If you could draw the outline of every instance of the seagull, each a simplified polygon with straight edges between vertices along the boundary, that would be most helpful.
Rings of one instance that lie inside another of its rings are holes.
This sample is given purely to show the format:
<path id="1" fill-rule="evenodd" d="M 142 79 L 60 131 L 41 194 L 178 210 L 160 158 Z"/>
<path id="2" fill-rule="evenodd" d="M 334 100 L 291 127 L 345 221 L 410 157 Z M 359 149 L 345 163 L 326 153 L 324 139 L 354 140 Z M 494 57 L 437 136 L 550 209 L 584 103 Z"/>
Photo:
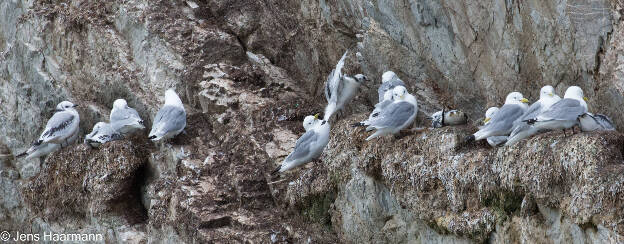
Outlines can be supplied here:
<path id="1" fill-rule="evenodd" d="M 382 101 L 386 100 L 387 97 L 392 97 L 392 90 L 397 86 L 401 86 L 406 87 L 405 83 L 392 71 L 386 71 L 382 76 L 382 83 L 378 89 L 378 102 L 382 102 Z M 391 94 L 388 96 L 384 95 L 387 93 Z"/>
<path id="2" fill-rule="evenodd" d="M 84 143 L 89 145 L 94 148 L 96 148 L 105 143 L 110 141 L 123 139 L 123 137 L 120 133 L 114 130 L 112 125 L 108 123 L 104 122 L 99 122 L 94 125 L 91 133 L 87 134 L 85 138 Z"/>
<path id="3" fill-rule="evenodd" d="M 579 122 L 582 132 L 595 131 L 610 131 L 615 130 L 615 127 L 610 119 L 606 115 L 600 114 L 594 114 L 587 112 L 579 117 Z"/>
<path id="4" fill-rule="evenodd" d="M 374 109 L 369 115 L 368 119 L 359 123 L 354 124 L 351 126 L 356 126 L 359 124 L 365 124 L 375 119 L 385 107 L 393 103 L 393 94 L 392 90 L 397 86 L 401 86 L 405 87 L 405 84 L 398 77 L 395 73 L 391 71 L 386 71 L 382 76 L 382 83 L 378 89 L 379 96 L 379 100 Z"/>
<path id="5" fill-rule="evenodd" d="M 68 101 L 63 101 L 56 106 L 55 113 L 48 121 L 43 132 L 37 141 L 35 141 L 27 151 L 15 156 L 20 157 L 26 156 L 26 159 L 35 158 L 44 156 L 61 148 L 74 143 L 78 139 L 79 115 L 75 109 L 76 105 Z"/>
<path id="6" fill-rule="evenodd" d="M 320 156 L 322 152 L 328 143 L 329 139 L 330 125 L 328 121 L 315 119 L 313 126 L 308 129 L 306 133 L 299 138 L 296 142 L 294 150 L 286 158 L 272 173 L 282 172 L 296 168 L 309 162 Z"/>
<path id="7" fill-rule="evenodd" d="M 370 136 L 365 140 L 370 140 L 377 137 L 392 134 L 396 134 L 401 130 L 405 128 L 411 124 L 415 118 L 418 111 L 418 107 L 416 99 L 412 95 L 408 93 L 405 87 L 401 86 L 398 86 L 393 89 L 393 102 L 382 110 L 379 115 L 371 120 L 354 124 L 351 126 L 366 126 L 366 132 L 374 129 L 377 131 Z"/>
<path id="8" fill-rule="evenodd" d="M 148 138 L 153 141 L 165 140 L 174 137 L 183 131 L 186 125 L 186 113 L 182 102 L 173 89 L 170 89 L 165 92 L 165 101 L 164 106 L 160 109 L 156 115 Z"/>
<path id="9" fill-rule="evenodd" d="M 342 74 L 342 69 L 348 52 L 345 52 L 333 71 L 330 74 L 327 79 L 324 90 L 326 99 L 328 103 L 324 115 L 324 120 L 329 120 L 336 111 L 341 110 L 352 100 L 360 86 L 365 83 L 368 79 L 364 74 L 358 74 L 353 77 Z"/>
<path id="10" fill-rule="evenodd" d="M 465 142 L 485 139 L 492 136 L 505 136 L 510 134 L 513 126 L 513 122 L 518 118 L 523 115 L 528 108 L 528 101 L 520 92 L 513 92 L 507 95 L 505 103 L 491 118 L 490 120 L 486 119 L 488 123 L 482 127 L 475 134 L 465 137 Z"/>
<path id="11" fill-rule="evenodd" d="M 495 114 L 499 111 L 499 108 L 497 107 L 491 107 L 486 110 L 485 117 L 483 124 L 484 126 L 490 123 L 491 119 L 494 115 Z"/>
<path id="12" fill-rule="evenodd" d="M 443 110 L 437 112 L 431 115 L 430 118 L 432 121 L 432 127 L 435 128 L 440 128 L 444 126 L 453 125 L 458 125 L 465 124 L 467 121 L 467 115 L 461 111 L 457 110 L 451 110 L 447 111 Z"/>
<path id="13" fill-rule="evenodd" d="M 316 121 L 318 120 L 319 114 L 312 115 L 310 115 L 305 117 L 303 122 L 303 126 L 306 132 L 315 125 Z"/>
<path id="14" fill-rule="evenodd" d="M 113 130 L 125 135 L 133 132 L 137 130 L 141 130 L 145 128 L 144 122 L 140 117 L 137 111 L 133 108 L 129 107 L 125 99 L 118 99 L 113 102 L 113 107 L 110 114 L 110 122 Z"/>
<path id="15" fill-rule="evenodd" d="M 577 86 L 571 86 L 566 91 L 563 99 L 555 103 L 548 109 L 540 113 L 535 117 L 524 121 L 540 130 L 554 130 L 559 129 L 563 130 L 565 136 L 565 130 L 573 127 L 579 123 L 579 117 L 586 113 L 588 109 L 587 108 L 586 97 L 584 97 L 582 89 Z"/>
<path id="16" fill-rule="evenodd" d="M 506 142 L 507 140 L 507 136 L 491 136 L 487 138 L 487 140 L 488 144 L 493 147 L 496 147 Z M 484 126 L 488 124 L 491 120 L 492 117 L 499 111 L 499 107 L 491 107 L 486 110 L 485 117 L 483 124 Z M 483 129 L 483 126 L 479 127 Z"/>
<path id="17" fill-rule="evenodd" d="M 75 132 L 77 132 L 79 128 L 79 120 L 80 122 L 79 113 L 74 109 L 79 105 L 75 105 L 68 101 L 63 101 L 57 105 L 56 109 L 56 113 L 49 119 L 44 130 L 39 139 L 35 144 L 52 143 L 59 144 L 68 143 L 67 139 L 73 136 Z"/>
<path id="18" fill-rule="evenodd" d="M 554 88 L 549 85 L 541 88 L 540 91 L 540 99 L 534 103 L 530 106 L 525 114 L 514 122 L 514 126 L 512 132 L 509 137 L 505 145 L 508 146 L 512 145 L 523 139 L 533 135 L 539 132 L 539 130 L 523 121 L 534 118 L 540 113 L 549 109 L 552 105 L 561 100 L 561 98 L 554 93 Z"/>

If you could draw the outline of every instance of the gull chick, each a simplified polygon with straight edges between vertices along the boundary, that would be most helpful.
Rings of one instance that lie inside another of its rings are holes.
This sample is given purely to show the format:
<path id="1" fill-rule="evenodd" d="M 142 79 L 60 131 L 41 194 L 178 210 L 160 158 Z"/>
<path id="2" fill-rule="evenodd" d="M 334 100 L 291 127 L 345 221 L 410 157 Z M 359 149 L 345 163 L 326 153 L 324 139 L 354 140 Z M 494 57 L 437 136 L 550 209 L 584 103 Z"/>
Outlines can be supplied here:
<path id="1" fill-rule="evenodd" d="M 496 147 L 506 142 L 507 140 L 507 136 L 491 136 L 487 138 L 487 140 L 488 144 L 493 147 Z M 483 124 L 484 126 L 490 123 L 492 117 L 499 111 L 499 107 L 491 107 L 486 110 L 485 117 Z M 479 127 L 482 128 L 484 127 Z"/>
<path id="2" fill-rule="evenodd" d="M 386 71 L 382 76 L 382 83 L 378 89 L 378 102 L 380 103 L 390 97 L 392 97 L 392 90 L 397 86 L 401 86 L 406 87 L 405 83 L 392 71 Z M 387 96 L 386 93 L 390 93 Z"/>
<path id="3" fill-rule="evenodd" d="M 465 124 L 467 121 L 467 115 L 461 111 L 457 110 L 452 110 L 448 111 L 442 110 L 431 115 L 430 118 L 432 121 L 432 127 L 435 128 L 440 128 L 444 126 L 458 125 Z"/>
<path id="4" fill-rule="evenodd" d="M 26 159 L 34 158 L 44 156 L 61 148 L 68 145 L 73 144 L 78 137 L 79 120 L 79 114 L 75 109 L 76 105 L 68 101 L 63 101 L 56 106 L 55 113 L 48 121 L 44 130 L 37 141 L 35 141 L 27 151 L 16 156 L 17 157 L 27 156 Z"/>
<path id="5" fill-rule="evenodd" d="M 587 112 L 579 117 L 579 121 L 582 132 L 599 131 L 610 131 L 615 130 L 615 127 L 611 120 L 605 115 L 601 114 L 594 114 Z"/>
<path id="6" fill-rule="evenodd" d="M 153 141 L 157 141 L 169 139 L 174 137 L 183 131 L 186 125 L 186 113 L 182 102 L 173 89 L 170 89 L 165 92 L 165 101 L 164 106 L 160 109 L 156 115 L 148 138 Z"/>

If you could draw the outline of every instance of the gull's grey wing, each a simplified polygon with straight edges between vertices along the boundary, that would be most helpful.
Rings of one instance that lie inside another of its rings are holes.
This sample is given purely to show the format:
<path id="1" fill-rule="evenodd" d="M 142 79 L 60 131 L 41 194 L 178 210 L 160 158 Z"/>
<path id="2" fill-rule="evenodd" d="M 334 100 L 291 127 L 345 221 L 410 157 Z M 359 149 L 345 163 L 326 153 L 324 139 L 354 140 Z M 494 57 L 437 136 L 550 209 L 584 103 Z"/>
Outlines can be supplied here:
<path id="1" fill-rule="evenodd" d="M 392 80 L 382 83 L 378 89 L 378 93 L 379 99 L 378 101 L 383 101 L 384 96 L 385 92 L 392 89 L 397 86 L 405 86 L 405 83 L 401 80 L 395 77 Z"/>
<path id="2" fill-rule="evenodd" d="M 522 116 L 514 121 L 513 126 L 514 130 L 527 124 L 527 123 L 523 121 L 536 118 L 541 111 L 542 105 L 539 101 L 537 101 L 532 104 Z"/>
<path id="3" fill-rule="evenodd" d="M 513 126 L 513 122 L 524 114 L 524 110 L 521 105 L 513 104 L 507 104 L 502 106 L 497 113 L 493 116 L 488 124 L 484 126 L 482 130 L 495 131 L 506 131 L 511 130 Z"/>
<path id="4" fill-rule="evenodd" d="M 371 122 L 370 126 L 381 128 L 386 127 L 398 127 L 404 124 L 415 112 L 415 108 L 412 104 L 408 102 L 403 101 L 401 102 L 393 103 L 389 105 L 381 112 L 379 116 Z"/>
<path id="5" fill-rule="evenodd" d="M 565 98 L 554 104 L 547 110 L 541 113 L 537 117 L 538 121 L 559 120 L 576 120 L 580 116 L 586 112 L 583 106 L 581 106 L 580 102 L 574 99 Z"/>
<path id="6" fill-rule="evenodd" d="M 604 128 L 604 130 L 615 130 L 615 127 L 612 122 L 606 115 L 600 114 L 595 114 L 593 117 L 596 122 Z"/>
<path id="7" fill-rule="evenodd" d="M 185 111 L 181 108 L 174 106 L 166 105 L 160 109 L 157 114 L 155 120 L 154 124 L 158 125 L 159 130 L 165 133 L 179 130 L 183 129 L 186 125 L 186 115 Z"/>
<path id="8" fill-rule="evenodd" d="M 296 141 L 295 147 L 292 153 L 287 156 L 286 161 L 291 161 L 305 157 L 309 155 L 311 148 L 311 147 L 314 142 L 315 144 L 318 139 L 319 135 L 313 130 L 309 130 Z"/>
<path id="9" fill-rule="evenodd" d="M 40 138 L 40 139 L 47 138 L 52 138 L 60 135 L 64 135 L 70 132 L 75 115 L 67 111 L 58 112 L 53 115 L 49 120 L 46 125 L 46 127 Z"/>
<path id="10" fill-rule="evenodd" d="M 521 120 L 525 120 L 535 118 L 541 111 L 542 106 L 541 102 L 537 101 L 532 104 L 520 119 Z"/>
<path id="11" fill-rule="evenodd" d="M 136 118 L 136 119 L 140 119 L 140 117 L 138 113 L 135 109 L 131 108 L 127 108 L 129 109 L 117 109 L 112 112 L 111 113 L 110 118 L 110 122 Z"/>

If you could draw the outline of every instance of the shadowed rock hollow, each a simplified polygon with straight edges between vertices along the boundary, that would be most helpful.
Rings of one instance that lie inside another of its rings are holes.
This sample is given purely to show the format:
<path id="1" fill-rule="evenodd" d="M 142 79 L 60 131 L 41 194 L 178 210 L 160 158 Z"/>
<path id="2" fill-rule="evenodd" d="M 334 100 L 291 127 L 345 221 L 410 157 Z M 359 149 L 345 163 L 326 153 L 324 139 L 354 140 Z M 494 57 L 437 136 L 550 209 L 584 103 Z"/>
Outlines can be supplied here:
<path id="1" fill-rule="evenodd" d="M 624 104 L 622 5 L 619 1 L 431 1 L 417 0 L 383 1 L 344 0 L 330 1 L 233 0 L 223 1 L 1 1 L 0 5 L 0 193 L 0 230 L 44 232 L 103 233 L 108 242 L 274 242 L 357 243 L 569 242 L 581 240 L 592 243 L 622 242 L 622 164 L 623 138 L 619 132 L 575 134 L 564 138 L 558 131 L 537 136 L 512 147 L 493 149 L 482 142 L 459 146 L 460 139 L 477 129 L 470 125 L 411 133 L 400 139 L 389 138 L 366 142 L 366 134 L 347 125 L 365 117 L 376 101 L 376 89 L 383 71 L 395 70 L 419 101 L 420 112 L 413 126 L 426 127 L 425 115 L 447 106 L 467 112 L 474 125 L 488 106 L 501 105 L 506 94 L 514 89 L 535 100 L 542 85 L 552 84 L 560 95 L 570 85 L 579 85 L 590 98 L 589 111 L 609 115 L 620 129 L 624 126 L 619 110 Z M 142 115 L 149 127 L 167 88 L 176 88 L 188 113 L 187 131 L 163 146 L 146 141 L 147 131 L 96 150 L 78 144 L 53 153 L 45 161 L 17 159 L 10 155 L 24 151 L 37 136 L 58 102 L 68 100 L 81 105 L 81 136 L 89 132 L 95 122 L 107 120 L 113 100 L 123 98 Z M 322 84 L 338 59 L 348 49 L 346 74 L 362 73 L 373 79 L 333 126 L 329 144 L 320 161 L 277 179 L 269 174 L 291 150 L 302 131 L 302 118 L 323 110 Z"/>

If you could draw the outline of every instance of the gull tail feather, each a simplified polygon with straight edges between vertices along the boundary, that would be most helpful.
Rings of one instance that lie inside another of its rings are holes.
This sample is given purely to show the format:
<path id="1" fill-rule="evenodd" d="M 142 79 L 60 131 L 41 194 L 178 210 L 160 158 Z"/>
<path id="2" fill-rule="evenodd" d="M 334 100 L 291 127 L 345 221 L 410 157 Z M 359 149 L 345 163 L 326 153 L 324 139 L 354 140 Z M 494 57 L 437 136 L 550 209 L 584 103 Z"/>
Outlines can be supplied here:
<path id="1" fill-rule="evenodd" d="M 277 173 L 280 172 L 280 171 L 282 167 L 282 165 L 279 166 L 270 173 L 273 175 Z"/>
<path id="2" fill-rule="evenodd" d="M 332 102 L 331 102 L 326 106 L 324 114 L 324 118 L 322 118 L 326 121 L 330 121 L 329 120 L 335 112 L 336 110 L 336 103 Z"/>

